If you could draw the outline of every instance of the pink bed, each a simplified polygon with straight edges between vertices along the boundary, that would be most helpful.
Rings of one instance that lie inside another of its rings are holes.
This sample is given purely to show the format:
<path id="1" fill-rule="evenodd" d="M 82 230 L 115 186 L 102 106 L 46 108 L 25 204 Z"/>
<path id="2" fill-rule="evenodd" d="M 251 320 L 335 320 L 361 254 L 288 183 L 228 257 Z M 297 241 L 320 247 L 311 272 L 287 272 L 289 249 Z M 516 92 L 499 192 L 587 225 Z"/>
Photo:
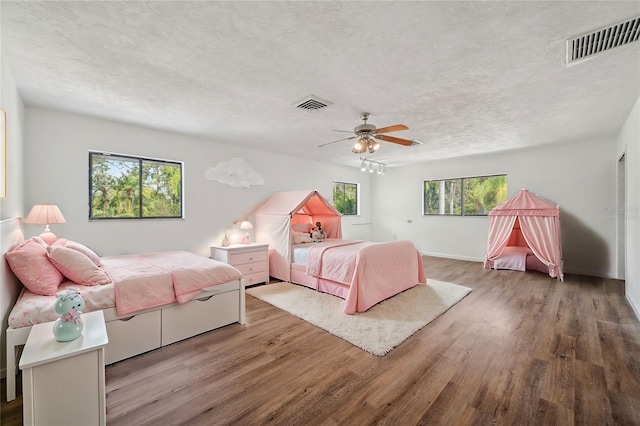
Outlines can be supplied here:
<path id="1" fill-rule="evenodd" d="M 241 279 L 241 273 L 236 269 L 224 263 L 191 253 L 181 251 L 100 257 L 102 267 L 112 281 L 108 284 L 87 286 L 66 279 L 58 288 L 57 295 L 71 288 L 78 290 L 85 301 L 85 312 L 115 308 L 120 316 L 177 302 L 184 303 L 192 299 L 205 290 L 213 286 Z M 19 328 L 56 320 L 58 316 L 52 308 L 57 296 L 39 295 L 24 288 L 21 293 L 9 316 L 8 323 L 10 328 Z"/>
<path id="2" fill-rule="evenodd" d="M 494 269 L 506 269 L 520 271 L 533 270 L 548 273 L 548 267 L 543 262 L 538 259 L 530 248 L 518 246 L 506 246 L 498 257 L 493 260 L 491 264 Z"/>
<path id="3" fill-rule="evenodd" d="M 350 314 L 365 311 L 382 301 L 416 285 L 426 283 L 421 255 L 410 241 L 396 241 L 384 243 L 334 239 L 328 239 L 321 242 L 294 245 L 293 263 L 291 265 L 291 281 L 345 299 L 343 313 Z"/>
<path id="4" fill-rule="evenodd" d="M 72 254 L 69 250 L 40 249 L 42 242 L 33 237 L 5 255 L 12 270 L 24 285 L 16 303 L 10 313 L 6 332 L 7 372 L 7 402 L 16 398 L 15 377 L 17 363 L 16 348 L 25 344 L 31 325 L 57 320 L 58 316 L 53 309 L 57 295 L 69 289 L 78 290 L 85 301 L 84 313 L 99 310 L 104 311 L 109 335 L 109 343 L 106 353 L 107 364 L 114 362 L 235 322 L 245 324 L 244 286 L 241 272 L 225 263 L 184 251 L 164 252 L 101 257 L 83 248 L 91 256 L 81 262 L 66 262 L 64 257 L 55 253 Z M 53 283 L 54 287 L 36 287 L 42 281 Z M 43 294 L 36 294 L 37 290 L 48 290 Z M 77 260 L 78 252 L 71 256 Z M 33 280 L 37 271 L 39 279 Z"/>

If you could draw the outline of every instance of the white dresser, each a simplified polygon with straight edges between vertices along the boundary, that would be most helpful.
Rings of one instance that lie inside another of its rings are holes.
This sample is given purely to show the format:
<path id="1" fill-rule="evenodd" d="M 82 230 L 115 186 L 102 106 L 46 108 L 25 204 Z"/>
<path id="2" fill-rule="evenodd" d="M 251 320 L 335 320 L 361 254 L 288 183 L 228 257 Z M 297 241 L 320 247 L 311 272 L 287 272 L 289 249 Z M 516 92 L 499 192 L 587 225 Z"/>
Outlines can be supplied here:
<path id="1" fill-rule="evenodd" d="M 56 342 L 53 332 L 53 321 L 32 326 L 20 360 L 19 366 L 22 371 L 23 389 L 23 405 L 24 425 L 106 425 L 105 369 L 104 348 L 108 343 L 108 339 L 103 312 L 97 311 L 81 315 L 84 322 L 82 335 L 71 342 Z"/>
<path id="2" fill-rule="evenodd" d="M 211 258 L 228 264 L 238 269 L 243 275 L 245 287 L 261 283 L 269 283 L 268 252 L 268 244 L 263 244 L 253 243 L 251 244 L 235 244 L 224 247 L 222 246 L 211 246 Z"/>

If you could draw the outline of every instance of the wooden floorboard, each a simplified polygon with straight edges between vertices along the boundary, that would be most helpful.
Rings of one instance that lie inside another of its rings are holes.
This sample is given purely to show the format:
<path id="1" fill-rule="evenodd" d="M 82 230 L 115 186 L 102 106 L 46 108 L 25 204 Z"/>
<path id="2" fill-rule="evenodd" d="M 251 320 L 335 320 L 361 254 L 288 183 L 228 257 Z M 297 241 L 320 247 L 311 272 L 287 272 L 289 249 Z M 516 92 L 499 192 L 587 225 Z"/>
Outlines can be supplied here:
<path id="1" fill-rule="evenodd" d="M 106 367 L 108 425 L 252 425 L 256 424 L 345 425 L 427 425 L 504 425 L 640 424 L 640 325 L 624 298 L 623 281 L 567 274 L 564 283 L 537 272 L 486 271 L 480 263 L 424 256 L 426 277 L 472 287 L 473 291 L 458 304 L 382 358 L 369 354 L 310 324 L 253 297 L 247 295 L 247 325 L 231 325 Z M 22 421 L 22 397 L 1 406 L 2 425 L 20 425 Z M 5 400 L 5 383 L 3 379 L 1 398 Z"/>

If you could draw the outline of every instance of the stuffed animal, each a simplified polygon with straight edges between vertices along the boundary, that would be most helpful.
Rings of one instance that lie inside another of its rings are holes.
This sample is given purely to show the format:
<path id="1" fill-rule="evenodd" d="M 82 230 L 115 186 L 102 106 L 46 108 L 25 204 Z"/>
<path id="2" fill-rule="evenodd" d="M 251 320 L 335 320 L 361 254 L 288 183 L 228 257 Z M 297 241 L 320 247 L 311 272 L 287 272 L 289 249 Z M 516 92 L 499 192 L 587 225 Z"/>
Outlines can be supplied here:
<path id="1" fill-rule="evenodd" d="M 314 240 L 320 240 L 326 238 L 327 236 L 325 232 L 322 228 L 320 222 L 316 222 L 316 226 L 312 227 L 311 235 Z"/>
<path id="2" fill-rule="evenodd" d="M 85 303 L 82 297 L 78 291 L 70 288 L 67 292 L 60 294 L 55 302 L 54 309 L 56 313 L 61 316 L 55 322 L 53 328 L 53 334 L 57 341 L 64 342 L 73 340 L 81 335 L 83 328 L 83 321 L 81 317 L 82 311 L 85 307 Z"/>

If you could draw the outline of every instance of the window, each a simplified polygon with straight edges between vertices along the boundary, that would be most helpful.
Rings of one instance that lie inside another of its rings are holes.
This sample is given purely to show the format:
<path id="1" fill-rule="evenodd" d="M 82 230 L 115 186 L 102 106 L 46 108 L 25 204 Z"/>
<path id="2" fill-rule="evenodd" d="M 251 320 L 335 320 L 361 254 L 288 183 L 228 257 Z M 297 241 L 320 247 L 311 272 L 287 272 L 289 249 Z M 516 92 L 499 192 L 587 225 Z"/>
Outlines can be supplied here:
<path id="1" fill-rule="evenodd" d="M 90 174 L 89 183 L 90 219 L 153 218 L 183 218 L 182 196 L 183 166 L 181 162 L 152 159 L 116 154 L 89 152 L 89 168 Z"/>
<path id="2" fill-rule="evenodd" d="M 476 216 L 487 215 L 490 210 L 508 198 L 506 175 L 491 176 L 424 181 L 423 209 L 424 215 L 453 215 Z"/>
<path id="3" fill-rule="evenodd" d="M 358 215 L 358 184 L 339 182 L 334 182 L 333 195 L 333 202 L 336 209 L 343 215 Z"/>

